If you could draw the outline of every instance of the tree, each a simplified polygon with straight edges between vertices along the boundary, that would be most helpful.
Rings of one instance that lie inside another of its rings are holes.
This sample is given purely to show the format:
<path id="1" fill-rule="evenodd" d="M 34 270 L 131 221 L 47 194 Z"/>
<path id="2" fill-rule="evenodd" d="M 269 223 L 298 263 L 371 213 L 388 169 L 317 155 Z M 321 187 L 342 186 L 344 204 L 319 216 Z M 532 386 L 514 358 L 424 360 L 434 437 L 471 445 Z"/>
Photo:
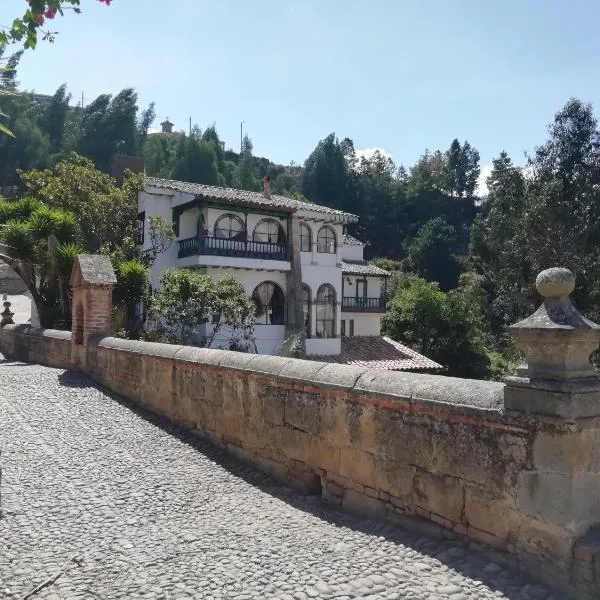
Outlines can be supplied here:
<path id="1" fill-rule="evenodd" d="M 443 291 L 447 291 L 456 287 L 460 269 L 459 263 L 455 253 L 457 249 L 457 238 L 455 229 L 442 217 L 437 217 L 428 221 L 422 226 L 414 237 L 408 241 L 407 246 L 408 265 L 412 271 L 429 281 L 437 282 Z"/>
<path id="2" fill-rule="evenodd" d="M 532 284 L 538 272 L 552 266 L 564 266 L 576 272 L 578 283 L 573 299 L 580 309 L 594 319 L 600 318 L 600 134 L 591 106 L 573 98 L 558 112 L 549 128 L 549 139 L 537 149 L 529 161 L 527 179 L 502 155 L 494 164 L 494 171 L 489 179 L 490 193 L 472 233 L 471 253 L 473 262 L 488 281 L 493 301 L 492 324 L 499 328 L 532 311 L 539 300 Z"/>
<path id="3" fill-rule="evenodd" d="M 71 99 L 71 95 L 67 93 L 66 84 L 62 84 L 56 91 L 47 107 L 41 111 L 40 120 L 40 128 L 48 137 L 51 147 L 52 153 L 58 153 L 62 150 L 66 120 L 69 109 L 69 103 Z"/>
<path id="4" fill-rule="evenodd" d="M 466 286 L 449 294 L 440 290 L 438 285 L 413 276 L 406 279 L 388 305 L 388 310 L 383 320 L 384 330 L 388 335 L 445 366 L 449 375 L 465 377 L 485 377 L 489 375 L 490 360 L 486 348 L 481 305 L 473 299 L 474 290 Z"/>
<path id="5" fill-rule="evenodd" d="M 462 147 L 458 140 L 454 139 L 449 149 L 446 153 L 447 186 L 450 196 L 460 198 L 470 198 L 474 197 L 478 179 L 480 173 L 479 162 L 479 154 L 466 140 Z"/>
<path id="6" fill-rule="evenodd" d="M 109 95 L 103 93 L 82 110 L 80 133 L 76 143 L 77 152 L 90 158 L 98 169 L 105 171 L 109 170 L 113 157 L 117 154 L 135 155 L 140 148 L 147 131 L 149 120 L 155 118 L 152 105 L 143 113 L 139 123 L 137 119 L 137 95 L 132 88 L 126 88 L 113 98 Z"/>
<path id="7" fill-rule="evenodd" d="M 347 208 L 350 175 L 349 168 L 344 152 L 349 150 L 349 145 L 346 141 L 343 147 L 333 132 L 328 136 L 319 142 L 314 150 L 305 161 L 301 188 L 301 192 L 312 201 L 319 204 L 343 210 Z"/>
<path id="8" fill-rule="evenodd" d="M 185 269 L 167 269 L 163 275 L 160 288 L 153 297 L 150 312 L 157 329 L 164 327 L 168 341 L 190 345 L 201 336 L 200 327 L 205 326 L 204 336 L 207 348 L 211 346 L 219 334 L 229 334 L 229 344 L 239 349 L 253 342 L 253 335 L 255 304 L 247 297 L 239 280 L 227 275 L 215 283 L 210 276 Z"/>
<path id="9" fill-rule="evenodd" d="M 240 189 L 251 190 L 257 190 L 260 186 L 257 178 L 255 172 L 253 152 L 253 145 L 251 139 L 245 134 L 242 144 L 242 149 L 237 167 L 234 171 L 233 177 L 234 185 Z"/>
<path id="10" fill-rule="evenodd" d="M 37 44 L 38 32 L 42 32 L 42 39 L 53 42 L 57 33 L 42 29 L 46 22 L 55 18 L 57 14 L 64 15 L 64 11 L 71 9 L 76 13 L 80 13 L 80 0 L 27 0 L 29 6 L 22 16 L 14 19 L 10 27 L 0 29 L 0 47 L 11 43 L 24 41 L 25 48 L 35 48 Z M 107 6 L 111 4 L 111 0 L 97 0 Z"/>
<path id="11" fill-rule="evenodd" d="M 54 210 L 31 198 L 25 198 L 18 202 L 0 201 L 0 239 L 10 250 L 9 255 L 5 258 L 22 278 L 30 292 L 38 310 L 42 327 L 50 327 L 59 325 L 68 326 L 69 316 L 67 298 L 68 271 L 75 255 L 83 251 L 80 232 L 75 216 L 67 211 Z"/>
<path id="12" fill-rule="evenodd" d="M 75 215 L 80 225 L 88 252 L 102 251 L 109 254 L 116 248 L 125 246 L 132 249 L 129 256 L 137 249 L 136 237 L 137 233 L 137 192 L 141 184 L 140 176 L 130 175 L 126 178 L 122 188 L 117 187 L 110 176 L 97 170 L 89 159 L 73 154 L 69 158 L 60 162 L 52 170 L 19 171 L 19 175 L 28 194 L 39 199 L 50 207 L 69 211 Z"/>

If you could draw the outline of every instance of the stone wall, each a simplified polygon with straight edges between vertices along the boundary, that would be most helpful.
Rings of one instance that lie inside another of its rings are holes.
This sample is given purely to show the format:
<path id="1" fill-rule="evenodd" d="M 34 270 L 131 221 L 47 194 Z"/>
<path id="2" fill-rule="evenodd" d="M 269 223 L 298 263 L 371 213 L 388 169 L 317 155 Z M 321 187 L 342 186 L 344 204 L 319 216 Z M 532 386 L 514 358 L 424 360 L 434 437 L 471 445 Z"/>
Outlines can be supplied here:
<path id="1" fill-rule="evenodd" d="M 0 328 L 0 350 L 4 355 L 28 362 L 41 364 L 53 367 L 64 368 L 71 368 L 71 332 L 39 328 L 23 324 L 12 324 Z"/>
<path id="2" fill-rule="evenodd" d="M 304 491 L 321 493 L 325 500 L 343 507 L 410 527 L 424 527 L 436 535 L 454 535 L 475 541 L 496 552 L 496 560 L 503 560 L 553 586 L 577 587 L 576 598 L 599 597 L 600 564 L 591 526 L 600 521 L 600 421 L 596 418 L 566 420 L 505 411 L 503 399 L 504 384 L 417 374 L 370 370 L 304 360 L 124 340 L 97 336 L 77 356 L 77 364 L 99 383 L 177 424 L 210 438 L 243 460 Z M 72 366 L 69 333 L 10 326 L 0 329 L 0 351 L 12 357 L 65 368 Z"/>

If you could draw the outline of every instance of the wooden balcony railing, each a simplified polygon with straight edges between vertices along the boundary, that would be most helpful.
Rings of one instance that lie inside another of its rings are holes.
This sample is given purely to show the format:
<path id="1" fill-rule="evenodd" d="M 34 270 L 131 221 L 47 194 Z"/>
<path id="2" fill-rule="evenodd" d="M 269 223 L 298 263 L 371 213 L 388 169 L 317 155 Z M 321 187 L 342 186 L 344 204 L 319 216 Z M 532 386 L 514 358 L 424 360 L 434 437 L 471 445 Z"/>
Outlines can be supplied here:
<path id="1" fill-rule="evenodd" d="M 342 302 L 342 312 L 385 312 L 386 306 L 386 302 L 384 297 L 375 297 L 371 298 L 365 297 L 343 297 Z"/>
<path id="2" fill-rule="evenodd" d="M 178 241 L 179 247 L 178 258 L 182 258 L 197 255 L 209 255 L 252 258 L 275 260 L 288 260 L 287 246 L 284 244 L 277 244 L 265 242 L 260 242 L 219 238 L 207 236 L 184 239 Z"/>

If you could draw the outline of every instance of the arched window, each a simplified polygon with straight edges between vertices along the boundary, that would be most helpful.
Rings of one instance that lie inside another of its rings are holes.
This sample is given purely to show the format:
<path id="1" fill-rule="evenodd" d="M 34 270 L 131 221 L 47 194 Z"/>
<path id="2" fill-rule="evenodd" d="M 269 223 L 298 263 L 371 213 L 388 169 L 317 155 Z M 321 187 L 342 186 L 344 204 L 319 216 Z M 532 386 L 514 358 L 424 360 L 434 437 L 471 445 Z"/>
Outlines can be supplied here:
<path id="1" fill-rule="evenodd" d="M 307 338 L 311 338 L 311 320 L 311 290 L 306 284 L 302 284 L 302 295 L 303 315 L 303 319 L 306 336 Z"/>
<path id="2" fill-rule="evenodd" d="M 322 226 L 318 233 L 317 240 L 317 251 L 321 253 L 336 253 L 336 237 L 335 233 L 332 228 L 327 226 Z"/>
<path id="3" fill-rule="evenodd" d="M 336 296 L 334 288 L 329 284 L 322 284 L 318 290 L 316 300 L 316 336 L 320 338 L 331 338 L 335 337 L 336 304 Z"/>
<path id="4" fill-rule="evenodd" d="M 256 325 L 285 325 L 285 297 L 283 292 L 279 286 L 272 282 L 263 282 L 256 287 L 252 295 L 252 299 L 256 306 Z"/>
<path id="5" fill-rule="evenodd" d="M 283 229 L 280 223 L 272 219 L 264 219 L 257 224 L 253 233 L 253 241 L 258 242 L 262 242 L 282 245 L 286 243 Z"/>
<path id="6" fill-rule="evenodd" d="M 306 223 L 301 223 L 300 228 L 301 252 L 312 252 L 312 233 L 310 228 Z"/>
<path id="7" fill-rule="evenodd" d="M 217 219 L 214 228 L 216 238 L 236 240 L 243 240 L 245 236 L 245 229 L 243 221 L 237 216 L 230 214 L 224 214 Z"/>

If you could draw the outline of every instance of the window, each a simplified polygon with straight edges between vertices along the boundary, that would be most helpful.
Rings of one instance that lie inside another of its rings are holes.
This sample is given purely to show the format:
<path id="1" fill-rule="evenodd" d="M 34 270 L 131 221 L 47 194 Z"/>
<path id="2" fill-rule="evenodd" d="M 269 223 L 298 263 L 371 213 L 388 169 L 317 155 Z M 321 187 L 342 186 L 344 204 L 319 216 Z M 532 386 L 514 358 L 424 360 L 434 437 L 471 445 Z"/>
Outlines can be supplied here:
<path id="1" fill-rule="evenodd" d="M 341 336 L 344 337 L 346 336 L 346 327 L 345 329 L 346 322 L 347 321 L 343 320 L 341 322 Z"/>
<path id="2" fill-rule="evenodd" d="M 321 253 L 336 253 L 336 239 L 335 232 L 329 226 L 324 226 L 319 230 L 317 240 L 317 251 Z"/>
<path id="3" fill-rule="evenodd" d="M 354 335 L 354 319 L 350 319 L 349 322 L 349 333 L 350 337 L 353 337 Z"/>
<path id="4" fill-rule="evenodd" d="M 218 218 L 215 224 L 215 238 L 238 240 L 243 240 L 245 235 L 245 229 L 244 224 L 240 218 L 234 215 L 226 214 Z"/>
<path id="5" fill-rule="evenodd" d="M 320 338 L 331 338 L 335 337 L 335 305 L 336 297 L 334 288 L 329 284 L 324 284 L 318 289 L 316 300 L 316 335 Z"/>
<path id="6" fill-rule="evenodd" d="M 356 295 L 357 299 L 360 298 L 366 298 L 367 296 L 367 280 L 365 279 L 358 279 L 356 282 Z"/>
<path id="7" fill-rule="evenodd" d="M 301 252 L 312 252 L 312 233 L 310 228 L 306 223 L 301 223 L 300 230 Z"/>
<path id="8" fill-rule="evenodd" d="M 263 282 L 256 287 L 252 295 L 252 299 L 256 306 L 256 325 L 284 325 L 285 321 L 285 297 L 283 292 L 279 286 L 272 282 Z"/>
<path id="9" fill-rule="evenodd" d="M 285 235 L 282 227 L 280 223 L 272 219 L 264 219 L 257 224 L 253 233 L 253 241 L 257 242 L 261 242 L 281 245 L 285 244 Z"/>
<path id="10" fill-rule="evenodd" d="M 143 246 L 145 238 L 145 211 L 138 213 L 137 230 L 138 244 Z"/>
<path id="11" fill-rule="evenodd" d="M 305 332 L 307 339 L 311 337 L 311 296 L 311 292 L 309 287 L 305 283 L 302 286 L 302 293 L 303 315 Z"/>

